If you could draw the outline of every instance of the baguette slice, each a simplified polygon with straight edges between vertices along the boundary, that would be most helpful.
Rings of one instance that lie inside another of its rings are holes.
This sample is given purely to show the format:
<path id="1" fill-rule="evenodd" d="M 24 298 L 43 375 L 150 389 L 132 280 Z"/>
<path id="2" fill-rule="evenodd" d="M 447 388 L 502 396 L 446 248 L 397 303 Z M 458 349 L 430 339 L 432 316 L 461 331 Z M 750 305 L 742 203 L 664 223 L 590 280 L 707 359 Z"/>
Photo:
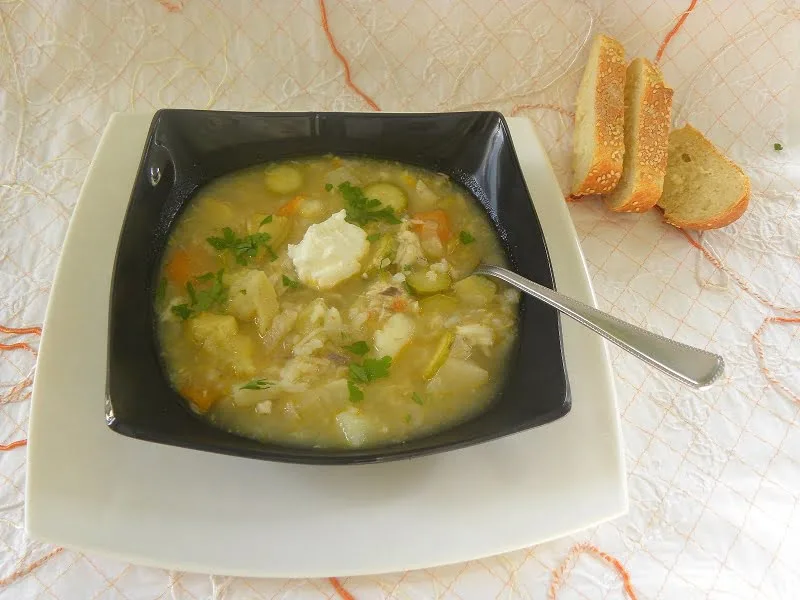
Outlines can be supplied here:
<path id="1" fill-rule="evenodd" d="M 688 124 L 681 129 L 675 130 L 669 135 L 668 160 L 663 192 L 658 204 L 664 211 L 665 220 L 672 225 L 683 228 L 701 230 L 720 228 L 737 220 L 745 211 L 748 205 L 750 192 L 750 181 L 741 168 L 724 155 L 696 129 Z"/>
<path id="2" fill-rule="evenodd" d="M 620 212 L 645 212 L 654 206 L 661 197 L 667 163 L 667 155 L 673 90 L 665 86 L 660 72 L 646 58 L 635 58 L 627 68 L 625 86 L 625 120 L 624 131 L 625 150 L 621 180 L 614 191 L 604 198 L 609 210 Z"/>
<path id="3" fill-rule="evenodd" d="M 624 146 L 624 107 L 625 51 L 621 44 L 610 36 L 598 35 L 594 40 L 579 89 L 576 105 L 576 120 L 574 134 L 574 178 L 571 192 L 573 196 L 579 196 L 609 192 L 615 188 L 622 173 Z"/>

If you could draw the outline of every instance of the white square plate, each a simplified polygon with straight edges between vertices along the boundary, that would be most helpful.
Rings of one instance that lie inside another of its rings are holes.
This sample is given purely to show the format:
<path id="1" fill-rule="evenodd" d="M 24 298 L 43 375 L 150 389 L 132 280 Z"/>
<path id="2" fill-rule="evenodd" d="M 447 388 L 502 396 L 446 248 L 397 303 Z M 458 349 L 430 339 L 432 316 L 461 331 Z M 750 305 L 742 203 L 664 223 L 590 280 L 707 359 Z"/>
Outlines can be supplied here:
<path id="1" fill-rule="evenodd" d="M 567 318 L 563 322 L 563 341 L 573 406 L 569 415 L 551 424 L 467 449 L 387 464 L 341 467 L 280 464 L 219 455 L 134 440 L 111 432 L 104 420 L 108 304 L 112 266 L 122 221 L 152 115 L 115 115 L 107 126 L 73 215 L 47 311 L 35 383 L 29 433 L 26 529 L 35 538 L 132 562 L 179 570 L 247 576 L 292 577 L 344 576 L 424 568 L 511 551 L 564 535 L 625 513 L 627 497 L 614 390 L 604 341 Z M 527 119 L 511 118 L 508 124 L 549 247 L 558 290 L 594 306 L 594 298 L 573 225 L 545 152 Z"/>

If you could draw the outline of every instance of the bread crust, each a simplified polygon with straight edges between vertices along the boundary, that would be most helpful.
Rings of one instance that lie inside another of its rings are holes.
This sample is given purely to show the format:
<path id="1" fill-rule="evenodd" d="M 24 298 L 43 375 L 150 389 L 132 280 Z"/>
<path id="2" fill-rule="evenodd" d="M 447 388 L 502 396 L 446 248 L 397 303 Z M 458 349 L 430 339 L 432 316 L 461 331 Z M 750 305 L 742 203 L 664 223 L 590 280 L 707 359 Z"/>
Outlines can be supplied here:
<path id="1" fill-rule="evenodd" d="M 582 181 L 573 183 L 571 195 L 580 196 L 609 192 L 615 188 L 621 176 L 624 151 L 624 89 L 626 65 L 624 48 L 618 41 L 608 36 L 598 35 L 597 43 L 601 45 L 597 60 L 597 73 L 594 81 L 582 81 L 581 85 L 595 85 L 594 106 L 585 108 L 594 111 L 594 155 L 587 174 Z"/>
<path id="2" fill-rule="evenodd" d="M 749 205 L 750 187 L 749 178 L 745 177 L 745 183 L 743 193 L 739 200 L 729 209 L 715 218 L 702 221 L 683 221 L 677 218 L 667 216 L 666 212 L 664 212 L 664 221 L 669 224 L 682 229 L 705 230 L 717 229 L 728 225 L 739 219 L 744 213 Z"/>
<path id="3" fill-rule="evenodd" d="M 708 142 L 711 150 L 734 170 L 738 172 L 743 182 L 743 188 L 741 196 L 730 208 L 713 218 L 698 221 L 682 220 L 674 214 L 668 214 L 665 208 L 659 204 L 660 208 L 664 211 L 664 221 L 669 224 L 682 229 L 707 230 L 716 229 L 729 225 L 741 217 L 748 207 L 751 190 L 751 186 L 749 178 L 739 166 L 724 154 L 697 129 L 687 123 L 683 128 L 694 133 Z"/>
<path id="4" fill-rule="evenodd" d="M 630 69 L 639 60 L 643 63 L 644 91 L 640 99 L 639 120 L 637 127 L 636 153 L 629 167 L 633 172 L 629 175 L 634 178 L 633 185 L 630 196 L 621 204 L 612 207 L 612 202 L 619 200 L 613 195 L 606 200 L 607 207 L 614 212 L 645 212 L 653 207 L 661 197 L 668 156 L 668 146 L 673 90 L 664 85 L 662 75 L 646 58 L 633 60 L 627 76 L 631 76 Z M 626 147 L 626 154 L 633 150 Z"/>

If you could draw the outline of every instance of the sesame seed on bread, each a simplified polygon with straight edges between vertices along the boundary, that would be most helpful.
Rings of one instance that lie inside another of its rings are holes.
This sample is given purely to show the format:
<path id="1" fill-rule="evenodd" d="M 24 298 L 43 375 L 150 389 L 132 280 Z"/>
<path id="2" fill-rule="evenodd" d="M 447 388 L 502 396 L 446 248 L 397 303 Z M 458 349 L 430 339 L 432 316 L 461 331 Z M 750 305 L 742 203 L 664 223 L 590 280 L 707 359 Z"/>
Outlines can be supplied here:
<path id="1" fill-rule="evenodd" d="M 606 35 L 598 35 L 593 42 L 578 93 L 574 137 L 574 178 L 571 193 L 574 197 L 609 192 L 615 188 L 622 174 L 624 147 L 624 106 L 625 52 L 623 46 L 616 40 Z"/>
<path id="2" fill-rule="evenodd" d="M 667 155 L 673 90 L 665 86 L 660 72 L 647 59 L 639 57 L 633 60 L 627 68 L 625 87 L 625 130 L 624 134 L 625 150 L 621 180 L 617 186 L 605 199 L 608 209 L 619 212 L 645 212 L 656 204 L 661 195 L 667 163 Z"/>

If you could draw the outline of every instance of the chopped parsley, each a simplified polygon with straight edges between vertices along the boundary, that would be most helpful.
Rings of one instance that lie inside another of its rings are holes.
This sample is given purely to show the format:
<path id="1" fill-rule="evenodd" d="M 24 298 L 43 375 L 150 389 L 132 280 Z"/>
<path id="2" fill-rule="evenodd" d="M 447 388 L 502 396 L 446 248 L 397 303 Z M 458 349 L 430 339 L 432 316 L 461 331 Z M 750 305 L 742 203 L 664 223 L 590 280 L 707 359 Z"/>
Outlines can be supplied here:
<path id="1" fill-rule="evenodd" d="M 393 208 L 389 206 L 383 206 L 379 200 L 375 199 L 370 199 L 365 196 L 362 189 L 356 186 L 351 185 L 349 181 L 339 184 L 338 189 L 345 201 L 346 219 L 349 222 L 356 225 L 363 226 L 370 222 L 377 221 L 384 221 L 391 224 L 398 224 L 401 222 L 397 217 Z"/>
<path id="2" fill-rule="evenodd" d="M 167 280 L 166 278 L 162 277 L 157 287 L 155 296 L 156 298 L 156 302 L 160 304 L 162 303 L 164 299 L 166 294 Z"/>
<path id="3" fill-rule="evenodd" d="M 263 225 L 271 223 L 273 219 L 273 216 L 271 215 L 267 215 L 260 223 L 260 225 Z"/>
<path id="4" fill-rule="evenodd" d="M 351 381 L 348 380 L 347 384 L 349 393 L 349 400 L 354 403 L 361 402 L 364 398 L 364 394 L 362 390 L 356 385 Z"/>
<path id="5" fill-rule="evenodd" d="M 282 276 L 282 281 L 284 286 L 290 288 L 297 288 L 300 286 L 300 282 L 292 279 L 285 275 Z"/>
<path id="6" fill-rule="evenodd" d="M 415 403 L 419 405 L 423 405 L 424 403 L 422 398 L 417 392 L 413 392 L 412 397 L 412 398 Z"/>
<path id="7" fill-rule="evenodd" d="M 181 304 L 179 305 L 172 306 L 171 310 L 173 314 L 184 320 L 188 319 L 194 314 L 191 308 L 186 304 Z"/>
<path id="8" fill-rule="evenodd" d="M 273 261 L 277 257 L 268 244 L 271 238 L 270 234 L 264 233 L 255 233 L 238 238 L 231 228 L 226 227 L 222 229 L 222 237 L 218 237 L 214 236 L 207 238 L 207 242 L 218 251 L 230 251 L 233 255 L 237 264 L 244 266 L 248 264 L 249 260 L 255 258 L 262 247 L 271 255 Z"/>
<path id="9" fill-rule="evenodd" d="M 368 344 L 364 341 L 358 341 L 348 346 L 343 347 L 350 352 L 359 356 L 365 355 L 369 350 Z"/>
<path id="10" fill-rule="evenodd" d="M 363 398 L 363 392 L 359 385 L 367 384 L 376 379 L 388 377 L 392 360 L 390 356 L 385 356 L 380 359 L 374 359 L 366 358 L 361 364 L 353 362 L 348 366 L 348 388 L 351 402 L 360 402 Z"/>
<path id="11" fill-rule="evenodd" d="M 775 151 L 782 151 L 783 149 L 783 147 L 781 143 L 774 143 L 774 145 L 773 146 Z"/>
<path id="12" fill-rule="evenodd" d="M 373 234 L 368 235 L 366 239 L 370 242 L 374 242 L 381 238 L 382 233 L 375 233 Z"/>
<path id="13" fill-rule="evenodd" d="M 274 385 L 274 382 L 268 381 L 265 379 L 254 379 L 239 388 L 242 390 L 262 390 Z"/>
<path id="14" fill-rule="evenodd" d="M 467 245 L 475 241 L 475 237 L 467 231 L 463 230 L 459 234 L 459 239 L 463 245 Z"/>
<path id="15" fill-rule="evenodd" d="M 176 305 L 171 308 L 172 313 L 185 320 L 199 313 L 221 305 L 227 300 L 228 289 L 223 282 L 224 269 L 220 269 L 217 273 L 210 272 L 193 278 L 194 282 L 190 281 L 186 283 L 186 290 L 189 297 L 189 303 Z"/>
<path id="16" fill-rule="evenodd" d="M 325 186 L 324 185 L 326 191 L 329 192 L 333 189 L 334 185 L 330 183 L 326 183 Z"/>
<path id="17" fill-rule="evenodd" d="M 410 414 L 406 414 L 405 418 L 405 422 L 408 424 L 410 424 L 412 419 L 412 415 Z"/>

